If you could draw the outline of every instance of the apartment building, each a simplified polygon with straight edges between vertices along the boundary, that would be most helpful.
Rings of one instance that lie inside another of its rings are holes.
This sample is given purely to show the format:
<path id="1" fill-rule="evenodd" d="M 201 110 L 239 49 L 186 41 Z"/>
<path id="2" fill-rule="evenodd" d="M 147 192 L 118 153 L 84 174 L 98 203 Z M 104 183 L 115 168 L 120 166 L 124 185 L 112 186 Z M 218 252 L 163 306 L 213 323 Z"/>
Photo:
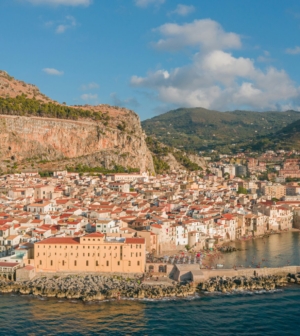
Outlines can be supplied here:
<path id="1" fill-rule="evenodd" d="M 270 198 L 275 198 L 280 199 L 286 195 L 286 188 L 284 185 L 278 184 L 273 184 L 271 185 L 265 185 L 262 189 L 263 195 L 268 196 L 272 197 Z"/>

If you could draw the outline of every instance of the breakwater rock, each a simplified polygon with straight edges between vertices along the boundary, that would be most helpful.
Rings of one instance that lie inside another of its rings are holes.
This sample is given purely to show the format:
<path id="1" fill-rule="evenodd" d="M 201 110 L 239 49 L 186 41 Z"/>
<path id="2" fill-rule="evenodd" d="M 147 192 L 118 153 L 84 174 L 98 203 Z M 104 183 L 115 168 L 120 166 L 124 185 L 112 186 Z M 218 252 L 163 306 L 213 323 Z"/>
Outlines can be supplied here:
<path id="1" fill-rule="evenodd" d="M 224 293 L 238 291 L 243 291 L 266 290 L 274 290 L 274 289 L 286 286 L 288 282 L 294 282 L 289 280 L 292 279 L 291 275 L 287 276 L 273 275 L 268 276 L 246 277 L 242 276 L 232 277 L 215 277 L 208 280 L 198 285 L 198 290 L 205 292 L 220 292 Z M 299 283 L 300 281 L 300 274 L 299 276 Z"/>
<path id="2" fill-rule="evenodd" d="M 153 285 L 144 283 L 139 279 L 127 279 L 120 277 L 109 277 L 98 275 L 88 275 L 84 276 L 74 275 L 69 276 L 48 278 L 44 277 L 22 282 L 14 282 L 0 281 L 0 292 L 5 293 L 14 293 L 26 295 L 32 294 L 44 297 L 51 297 L 73 299 L 80 299 L 84 301 L 94 301 L 117 298 L 134 298 L 139 299 L 148 298 L 157 299 L 165 297 L 184 297 L 195 294 L 196 288 L 188 284 L 184 284 L 170 283 Z"/>
<path id="3" fill-rule="evenodd" d="M 235 247 L 231 246 L 222 246 L 219 248 L 219 252 L 220 251 L 224 253 L 229 253 L 237 251 L 237 249 Z"/>

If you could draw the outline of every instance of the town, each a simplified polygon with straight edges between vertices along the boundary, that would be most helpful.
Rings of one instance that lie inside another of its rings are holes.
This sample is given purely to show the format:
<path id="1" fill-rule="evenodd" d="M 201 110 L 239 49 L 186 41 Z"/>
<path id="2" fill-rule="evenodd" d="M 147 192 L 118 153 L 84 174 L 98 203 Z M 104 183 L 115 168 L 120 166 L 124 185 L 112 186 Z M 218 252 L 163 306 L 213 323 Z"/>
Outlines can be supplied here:
<path id="1" fill-rule="evenodd" d="M 243 153 L 230 157 L 223 154 L 217 162 L 207 158 L 207 170 L 190 172 L 184 170 L 153 176 L 147 173 L 132 173 L 84 174 L 77 172 L 57 171 L 50 177 L 43 177 L 36 171 L 26 171 L 16 174 L 6 174 L 0 177 L 0 277 L 12 280 L 23 280 L 30 279 L 39 274 L 62 272 L 95 272 L 117 274 L 142 274 L 146 272 L 167 272 L 163 267 L 154 269 L 155 260 L 167 260 L 172 263 L 171 256 L 177 253 L 211 250 L 236 240 L 249 239 L 277 232 L 300 228 L 300 187 L 297 181 L 300 177 L 299 160 L 295 153 L 290 153 L 268 151 L 257 158 L 249 157 Z M 186 258 L 187 262 L 191 263 L 191 258 Z M 197 262 L 196 257 L 192 262 Z"/>

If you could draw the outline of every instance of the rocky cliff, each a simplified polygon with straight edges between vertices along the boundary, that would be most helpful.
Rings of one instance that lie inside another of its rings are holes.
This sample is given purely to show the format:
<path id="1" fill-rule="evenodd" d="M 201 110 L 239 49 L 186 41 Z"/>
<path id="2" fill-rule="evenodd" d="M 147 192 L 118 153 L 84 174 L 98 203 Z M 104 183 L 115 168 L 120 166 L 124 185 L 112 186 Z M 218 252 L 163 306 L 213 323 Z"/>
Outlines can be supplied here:
<path id="1" fill-rule="evenodd" d="M 77 162 L 91 166 L 101 166 L 111 169 L 116 164 L 126 167 L 138 168 L 142 171 L 153 171 L 153 164 L 151 155 L 146 145 L 143 132 L 142 131 L 137 117 L 133 114 L 128 122 L 135 127 L 135 133 L 130 133 L 109 127 L 96 122 L 63 120 L 47 118 L 0 115 L 0 159 L 4 162 L 10 161 L 19 162 L 25 159 L 46 160 L 50 161 L 66 159 L 77 159 Z"/>
<path id="2" fill-rule="evenodd" d="M 147 147 L 138 115 L 132 111 L 124 108 L 114 107 L 107 105 L 87 106 L 67 106 L 54 101 L 39 92 L 35 86 L 17 80 L 0 70 L 0 167 L 4 172 L 9 171 L 11 167 L 28 168 L 23 165 L 31 159 L 31 167 L 40 168 L 34 164 L 43 161 L 53 161 L 53 168 L 66 168 L 62 165 L 82 164 L 92 167 L 103 167 L 111 170 L 117 165 L 153 172 L 154 168 L 151 154 Z"/>

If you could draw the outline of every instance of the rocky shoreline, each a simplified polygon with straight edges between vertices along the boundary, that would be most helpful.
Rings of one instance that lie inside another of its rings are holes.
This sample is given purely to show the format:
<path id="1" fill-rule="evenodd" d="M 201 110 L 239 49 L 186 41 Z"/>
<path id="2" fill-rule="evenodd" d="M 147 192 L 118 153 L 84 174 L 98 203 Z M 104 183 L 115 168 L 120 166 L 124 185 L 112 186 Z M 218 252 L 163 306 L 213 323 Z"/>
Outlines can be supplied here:
<path id="1" fill-rule="evenodd" d="M 269 291 L 287 286 L 290 283 L 300 284 L 300 273 L 295 274 L 249 277 L 242 276 L 232 277 L 214 277 L 196 285 L 192 283 L 185 284 L 173 282 L 167 282 L 163 284 L 153 284 L 146 283 L 137 278 L 132 279 L 115 276 L 110 277 L 99 275 L 90 275 L 82 276 L 78 275 L 62 276 L 55 276 L 51 278 L 43 277 L 27 281 L 20 282 L 6 281 L 0 281 L 0 293 L 11 293 L 25 295 L 33 295 L 47 298 L 76 299 L 86 302 L 93 301 L 100 301 L 114 299 L 125 299 L 125 298 L 138 299 L 181 298 L 194 295 L 197 293 L 227 293 L 262 290 Z"/>
<path id="2" fill-rule="evenodd" d="M 10 282 L 0 281 L 0 293 L 12 293 L 26 295 L 32 295 L 50 298 L 54 298 L 79 299 L 85 302 L 90 301 L 98 301 L 110 299 L 132 298 L 137 299 L 142 299 L 146 298 L 153 299 L 157 299 L 165 297 L 184 297 L 195 294 L 195 288 L 190 284 L 169 283 L 156 285 L 144 283 L 139 279 L 127 279 L 120 277 L 109 277 L 97 275 L 89 275 L 85 276 L 75 275 L 62 277 L 54 277 L 50 278 L 44 277 L 24 282 Z"/>
<path id="3" fill-rule="evenodd" d="M 251 291 L 264 290 L 269 291 L 287 286 L 290 283 L 295 283 L 300 284 L 300 273 L 295 274 L 289 274 L 285 276 L 279 275 L 259 276 L 247 277 L 243 276 L 231 277 L 215 277 L 208 280 L 198 285 L 198 290 L 201 292 L 210 292 L 231 293 L 237 291 Z"/>

